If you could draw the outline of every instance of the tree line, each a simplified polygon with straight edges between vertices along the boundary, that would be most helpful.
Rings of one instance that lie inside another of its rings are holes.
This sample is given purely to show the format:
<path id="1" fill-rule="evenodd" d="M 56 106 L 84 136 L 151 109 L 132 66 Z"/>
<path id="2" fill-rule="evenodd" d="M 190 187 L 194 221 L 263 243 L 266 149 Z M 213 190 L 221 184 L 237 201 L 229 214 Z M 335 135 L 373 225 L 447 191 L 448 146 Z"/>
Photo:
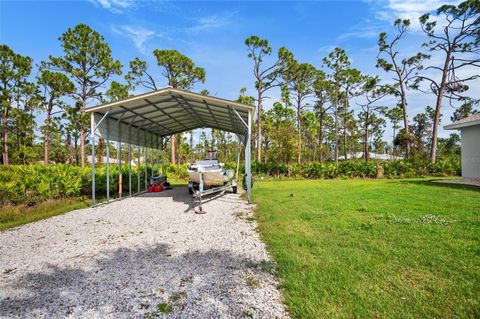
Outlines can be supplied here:
<path id="1" fill-rule="evenodd" d="M 258 162 L 303 162 L 348 159 L 360 151 L 368 161 L 370 152 L 385 153 L 408 158 L 419 156 L 427 157 L 434 163 L 438 155 L 455 152 L 459 137 L 454 133 L 447 139 L 438 139 L 443 104 L 448 103 L 456 108 L 452 121 L 473 114 L 479 101 L 468 95 L 470 82 L 479 78 L 478 72 L 463 72 L 480 67 L 480 5 L 478 0 L 469 0 L 459 4 L 441 6 L 433 15 L 425 14 L 418 20 L 425 35 L 425 42 L 419 52 L 411 56 L 404 56 L 400 49 L 412 25 L 407 18 L 394 21 L 395 33 L 379 33 L 377 66 L 389 80 L 384 82 L 379 76 L 366 75 L 354 67 L 344 49 L 336 48 L 324 58 L 320 67 L 297 60 L 293 52 L 282 46 L 275 56 L 268 40 L 253 35 L 245 40 L 247 55 L 253 63 L 254 84 L 256 93 L 254 97 L 246 95 L 246 89 L 241 89 L 237 101 L 256 106 L 256 113 L 253 145 Z M 87 25 L 80 24 L 64 32 L 59 38 L 63 53 L 36 64 L 30 57 L 18 54 L 5 44 L 0 46 L 0 73 L 1 107 L 0 128 L 3 164 L 28 164 L 43 159 L 43 163 L 64 162 L 85 166 L 85 155 L 88 150 L 88 119 L 85 113 L 87 105 L 118 100 L 130 96 L 135 89 L 157 90 L 166 84 L 185 91 L 206 80 L 205 69 L 196 65 L 190 58 L 175 50 L 153 50 L 153 56 L 158 65 L 149 65 L 138 57 L 129 62 L 126 73 L 122 64 L 114 58 L 110 47 L 104 37 Z M 209 132 L 202 129 L 198 138 L 199 143 L 193 144 L 193 133 L 172 135 L 168 151 L 171 163 L 184 163 L 202 157 L 207 150 L 214 148 L 220 151 L 221 161 L 233 161 L 239 149 L 239 143 L 232 134 L 213 129 Z M 435 105 L 410 119 L 409 94 L 413 89 L 435 96 Z M 268 111 L 264 107 L 265 101 L 276 87 L 282 96 Z M 393 134 L 387 143 L 384 134 L 387 121 L 391 123 Z M 43 112 L 45 120 L 38 128 L 35 119 L 38 112 Z M 97 154 L 102 154 L 105 147 L 115 148 L 100 141 Z M 394 97 L 394 105 L 385 102 L 388 97 Z M 201 94 L 210 94 L 206 89 Z"/>
<path id="2" fill-rule="evenodd" d="M 437 158 L 439 142 L 448 153 L 458 136 L 453 134 L 449 140 L 439 140 L 438 133 L 444 101 L 457 108 L 451 120 L 454 121 L 473 113 L 478 100 L 468 96 L 469 82 L 479 78 L 478 73 L 461 72 L 468 67 L 474 69 L 480 66 L 479 52 L 480 26 L 480 5 L 478 1 L 466 1 L 457 5 L 442 5 L 433 16 L 427 13 L 418 19 L 426 38 L 421 51 L 411 56 L 403 56 L 399 47 L 409 31 L 411 23 L 407 18 L 394 21 L 395 33 L 389 35 L 385 32 L 379 33 L 377 66 L 393 79 L 384 84 L 379 77 L 366 75 L 351 66 L 351 62 L 344 49 L 336 48 L 324 58 L 322 68 L 317 69 L 311 64 L 298 61 L 288 49 L 283 47 L 278 50 L 276 61 L 269 65 L 265 63 L 266 57 L 273 55 L 267 40 L 254 36 L 247 39 L 248 55 L 253 61 L 253 72 L 255 79 L 257 110 L 256 136 L 257 162 L 274 155 L 279 156 L 285 161 L 290 161 L 294 148 L 297 162 L 301 162 L 304 155 L 309 160 L 322 160 L 326 157 L 338 162 L 341 155 L 344 159 L 358 151 L 363 151 L 364 159 L 368 160 L 369 151 L 384 152 L 387 146 L 383 138 L 386 120 L 390 121 L 394 130 L 392 154 L 401 154 L 407 158 L 415 156 L 428 156 L 433 163 Z M 412 123 L 408 116 L 409 110 L 408 96 L 410 90 L 417 90 L 435 96 L 435 107 L 426 106 L 425 112 L 415 116 Z M 280 87 L 282 99 L 264 114 L 262 107 L 266 93 L 276 87 Z M 397 101 L 396 105 L 387 105 L 383 99 L 392 95 Z M 293 135 L 296 131 L 297 141 L 289 140 L 284 134 Z M 355 114 L 352 104 L 353 100 L 360 111 Z M 429 59 L 433 53 L 437 59 Z"/>

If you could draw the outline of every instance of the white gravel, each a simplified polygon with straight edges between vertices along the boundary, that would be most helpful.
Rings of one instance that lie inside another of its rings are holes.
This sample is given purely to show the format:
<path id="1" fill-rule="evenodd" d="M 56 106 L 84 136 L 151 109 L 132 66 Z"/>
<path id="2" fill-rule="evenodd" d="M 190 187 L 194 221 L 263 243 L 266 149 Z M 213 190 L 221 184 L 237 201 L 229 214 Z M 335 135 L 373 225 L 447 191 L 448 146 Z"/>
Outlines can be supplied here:
<path id="1" fill-rule="evenodd" d="M 207 214 L 197 215 L 192 212 L 191 199 L 184 187 L 173 190 L 126 199 L 102 206 L 79 210 L 23 226 L 0 233 L 0 317 L 39 318 L 269 318 L 287 318 L 275 280 L 271 273 L 273 265 L 255 229 L 255 223 L 250 221 L 251 207 L 234 194 L 227 194 L 203 204 Z"/>

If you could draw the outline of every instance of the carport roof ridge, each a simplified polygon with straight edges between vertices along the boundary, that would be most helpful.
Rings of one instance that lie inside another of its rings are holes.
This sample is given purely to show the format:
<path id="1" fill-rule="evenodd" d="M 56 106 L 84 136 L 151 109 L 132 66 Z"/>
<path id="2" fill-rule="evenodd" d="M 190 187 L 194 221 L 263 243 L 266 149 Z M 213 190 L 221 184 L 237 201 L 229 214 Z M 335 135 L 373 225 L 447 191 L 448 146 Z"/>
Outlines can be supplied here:
<path id="1" fill-rule="evenodd" d="M 138 95 L 117 101 L 87 108 L 86 112 L 95 114 L 95 122 L 99 124 L 100 132 L 105 124 L 101 119 L 106 113 L 109 119 L 139 129 L 147 133 L 159 136 L 167 136 L 199 128 L 207 127 L 226 131 L 241 135 L 245 137 L 247 133 L 248 113 L 254 111 L 254 106 L 247 105 L 225 99 L 200 94 L 189 91 L 167 87 L 159 90 Z M 116 138 L 111 135 L 112 141 Z"/>

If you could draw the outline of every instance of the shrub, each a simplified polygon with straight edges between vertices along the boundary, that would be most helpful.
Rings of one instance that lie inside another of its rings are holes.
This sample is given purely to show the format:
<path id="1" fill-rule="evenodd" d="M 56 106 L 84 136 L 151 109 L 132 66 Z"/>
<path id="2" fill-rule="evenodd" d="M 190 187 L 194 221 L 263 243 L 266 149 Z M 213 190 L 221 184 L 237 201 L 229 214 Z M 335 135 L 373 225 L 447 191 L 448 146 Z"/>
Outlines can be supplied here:
<path id="1" fill-rule="evenodd" d="M 38 164 L 34 165 L 21 165 L 1 166 L 0 175 L 0 205 L 17 204 L 34 205 L 42 201 L 50 199 L 56 199 L 81 196 L 82 195 L 91 195 L 91 183 L 92 179 L 90 166 L 84 169 L 73 165 L 65 164 L 47 165 Z M 103 196 L 106 192 L 106 165 L 96 166 L 95 175 L 95 193 Z M 134 166 L 131 167 L 132 193 L 137 192 L 138 182 L 138 175 L 140 178 L 140 190 L 145 190 L 145 166 L 141 165 L 140 169 Z M 110 193 L 114 194 L 118 192 L 119 170 L 118 165 L 110 165 Z M 187 175 L 185 166 L 182 166 L 179 170 L 176 166 L 168 165 L 166 167 L 169 176 L 185 178 Z M 128 166 L 122 165 L 122 171 L 123 179 L 122 183 L 124 192 L 128 192 Z M 147 166 L 147 182 L 154 168 L 151 166 Z"/>
<path id="2" fill-rule="evenodd" d="M 277 177 L 289 177 L 311 179 L 353 178 L 375 178 L 378 164 L 383 165 L 385 178 L 417 177 L 429 175 L 438 176 L 461 175 L 461 163 L 458 157 L 440 158 L 435 164 L 427 160 L 418 159 L 410 160 L 400 160 L 379 162 L 373 161 L 341 161 L 338 165 L 333 162 L 317 163 L 284 164 L 271 162 L 265 163 L 252 162 L 252 173 L 255 175 Z M 91 194 L 91 168 L 87 167 L 83 170 L 79 167 L 67 164 L 47 165 L 38 164 L 34 165 L 23 165 L 1 166 L 0 175 L 0 205 L 15 204 L 33 205 L 49 199 L 57 199 Z M 140 169 L 132 165 L 131 172 L 132 193 L 137 192 L 138 184 L 138 178 L 140 178 L 140 190 L 145 190 L 145 172 L 147 176 L 147 182 L 153 171 L 157 175 L 156 167 L 140 165 Z M 106 169 L 105 165 L 96 166 L 95 177 L 95 193 L 103 196 L 106 192 Z M 188 176 L 185 165 L 178 166 L 169 164 L 165 166 L 167 175 L 171 179 L 187 181 Z M 118 193 L 119 169 L 117 165 L 113 164 L 110 167 L 110 191 L 112 195 Z M 123 194 L 128 193 L 129 177 L 127 165 L 122 165 L 121 169 Z M 225 163 L 226 168 L 236 169 L 236 162 Z M 238 171 L 243 173 L 245 165 L 241 163 Z"/>
<path id="3" fill-rule="evenodd" d="M 290 177 L 312 179 L 353 178 L 376 178 L 377 174 L 377 165 L 382 165 L 384 169 L 384 178 L 391 178 L 417 177 L 426 176 L 440 176 L 461 175 L 461 163 L 458 157 L 441 158 L 434 164 L 427 160 L 422 159 L 408 160 L 380 161 L 376 161 L 372 160 L 367 162 L 359 160 L 347 161 L 342 161 L 337 164 L 331 161 L 323 163 L 300 163 L 288 164 L 266 163 L 252 163 L 252 174 L 257 175 L 275 177 Z M 235 163 L 227 163 L 225 167 L 234 168 Z M 242 163 L 240 170 L 243 171 L 244 167 Z"/>
<path id="4" fill-rule="evenodd" d="M 81 189 L 82 171 L 79 167 L 63 164 L 49 166 L 41 165 L 29 165 L 23 166 L 19 165 L 3 166 L 0 175 L 0 202 L 2 205 L 7 204 L 15 204 L 24 203 L 28 205 L 34 205 L 42 200 L 62 198 L 80 195 Z"/>

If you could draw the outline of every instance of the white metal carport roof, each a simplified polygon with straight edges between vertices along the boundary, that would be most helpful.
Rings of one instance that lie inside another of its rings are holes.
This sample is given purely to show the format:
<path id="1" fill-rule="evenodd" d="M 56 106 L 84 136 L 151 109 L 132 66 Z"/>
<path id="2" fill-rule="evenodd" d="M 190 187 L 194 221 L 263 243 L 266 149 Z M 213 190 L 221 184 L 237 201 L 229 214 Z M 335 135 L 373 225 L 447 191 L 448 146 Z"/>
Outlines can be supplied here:
<path id="1" fill-rule="evenodd" d="M 248 198 L 251 202 L 251 129 L 254 107 L 233 101 L 182 90 L 167 87 L 159 90 L 131 97 L 118 101 L 87 108 L 86 112 L 91 114 L 91 128 L 92 158 L 95 158 L 95 137 L 98 136 L 105 139 L 107 143 L 115 140 L 118 144 L 118 161 L 121 166 L 120 155 L 122 143 L 129 143 L 129 161 L 131 144 L 144 147 L 146 159 L 148 148 L 164 148 L 166 143 L 166 137 L 179 133 L 199 128 L 212 128 L 226 131 L 237 134 L 245 144 L 245 169 Z M 95 162 L 92 160 L 92 201 L 95 206 Z M 109 199 L 109 150 L 107 146 L 106 151 L 107 164 L 107 202 Z M 140 180 L 138 180 L 138 189 L 140 189 Z M 131 185 L 129 191 L 131 195 Z"/>
<path id="2" fill-rule="evenodd" d="M 145 135 L 152 135 L 163 137 L 182 132 L 205 127 L 223 130 L 240 135 L 244 141 L 248 132 L 245 124 L 248 120 L 249 111 L 253 112 L 254 107 L 236 102 L 168 87 L 160 90 L 139 95 L 115 102 L 87 108 L 87 112 L 94 113 L 94 121 L 97 126 L 97 136 L 106 137 L 107 122 L 101 120 L 106 114 L 110 120 L 109 127 L 109 140 L 114 141 L 137 140 L 136 128 L 140 129 L 140 142 L 135 144 L 143 146 L 152 146 L 148 136 L 145 140 Z"/>

